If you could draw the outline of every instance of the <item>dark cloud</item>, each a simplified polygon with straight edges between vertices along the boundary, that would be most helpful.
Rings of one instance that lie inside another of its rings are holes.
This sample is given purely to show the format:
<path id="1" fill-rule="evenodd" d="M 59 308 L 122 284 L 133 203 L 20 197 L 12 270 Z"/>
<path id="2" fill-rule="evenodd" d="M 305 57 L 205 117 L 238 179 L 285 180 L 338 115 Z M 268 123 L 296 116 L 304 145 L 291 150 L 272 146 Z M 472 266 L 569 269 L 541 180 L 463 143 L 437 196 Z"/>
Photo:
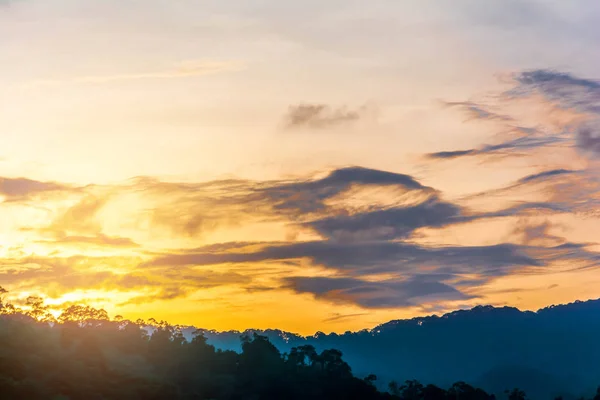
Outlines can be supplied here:
<path id="1" fill-rule="evenodd" d="M 327 201 L 351 189 L 359 187 L 378 188 L 389 188 L 399 191 L 414 191 L 433 192 L 433 190 L 422 185 L 415 179 L 409 175 L 358 167 L 346 167 L 333 170 L 323 178 L 315 179 L 298 179 L 265 181 L 261 182 L 242 180 L 225 180 L 201 183 L 167 183 L 147 178 L 135 180 L 127 189 L 144 196 L 155 205 L 141 211 L 142 216 L 150 226 L 166 227 L 175 234 L 195 237 L 224 226 L 236 226 L 243 222 L 273 220 L 295 221 L 305 219 L 314 218 L 314 214 L 325 214 L 333 212 Z"/>
<path id="2" fill-rule="evenodd" d="M 426 247 L 407 242 L 418 229 L 443 227 L 449 225 L 493 218 L 559 213 L 569 211 L 559 202 L 524 202 L 502 210 L 482 213 L 474 213 L 458 205 L 441 200 L 436 191 L 422 185 L 410 176 L 355 167 L 334 170 L 323 179 L 265 183 L 251 194 L 252 204 L 265 203 L 276 214 L 289 218 L 301 227 L 309 228 L 323 236 L 323 240 L 292 243 L 254 243 L 224 244 L 158 256 L 143 265 L 146 269 L 156 267 L 207 266 L 225 264 L 236 264 L 240 267 L 268 263 L 285 264 L 297 269 L 303 266 L 298 260 L 309 260 L 311 264 L 334 270 L 351 279 L 358 279 L 362 276 L 376 274 L 398 274 L 409 280 L 425 267 L 431 273 L 444 274 L 444 278 L 466 287 L 482 285 L 491 279 L 509 274 L 526 267 L 546 267 L 553 261 L 579 261 L 588 258 L 593 261 L 596 256 L 581 247 L 566 248 L 555 246 L 556 241 L 540 243 L 543 235 L 548 236 L 548 227 L 523 226 L 513 234 L 522 236 L 522 245 L 502 244 L 491 246 Z M 328 200 L 355 186 L 387 187 L 425 194 L 424 199 L 409 205 L 398 204 L 383 206 L 371 205 L 365 210 L 354 211 L 330 207 Z M 528 176 L 516 183 L 522 185 L 567 176 L 569 171 L 556 169 Z M 307 215 L 319 216 L 306 221 L 300 220 Z"/>
<path id="3" fill-rule="evenodd" d="M 427 157 L 433 159 L 451 159 L 478 154 L 478 151 L 475 149 L 469 149 L 467 150 L 445 151 L 427 154 Z"/>
<path id="4" fill-rule="evenodd" d="M 600 118 L 590 121 L 586 121 L 575 128 L 577 136 L 576 142 L 578 147 L 583 153 L 587 153 L 596 156 L 600 155 Z"/>
<path id="5" fill-rule="evenodd" d="M 273 182 L 255 190 L 249 197 L 249 202 L 265 202 L 271 205 L 272 209 L 278 212 L 283 212 L 297 214 L 311 213 L 326 210 L 325 201 L 334 197 L 355 186 L 376 187 L 395 187 L 406 190 L 418 190 L 431 191 L 431 189 L 422 185 L 412 177 L 408 175 L 359 167 L 348 167 L 335 170 L 322 179 L 303 181 L 299 180 L 291 182 Z"/>
<path id="6" fill-rule="evenodd" d="M 329 176 L 317 182 L 326 186 L 333 185 L 347 185 L 351 184 L 376 185 L 401 185 L 411 189 L 422 189 L 426 188 L 412 177 L 408 175 L 397 173 L 360 167 L 348 167 L 333 171 Z"/>
<path id="7" fill-rule="evenodd" d="M 541 215 L 544 213 L 549 213 L 547 214 L 570 212 L 569 208 L 564 207 L 560 204 L 551 202 L 532 202 L 530 203 L 524 202 L 505 209 L 486 213 L 483 213 L 472 216 L 471 220 L 491 218 L 497 218 L 515 216 L 521 216 L 529 214 L 534 214 Z"/>
<path id="8" fill-rule="evenodd" d="M 463 214 L 461 208 L 453 204 L 440 201 L 436 196 L 414 206 L 387 209 L 348 215 L 332 216 L 313 221 L 306 224 L 328 239 L 341 240 L 389 240 L 409 237 L 416 229 L 426 227 L 440 227 L 456 223 L 463 222 L 467 219 Z"/>
<path id="9" fill-rule="evenodd" d="M 135 304 L 184 297 L 199 290 L 226 285 L 235 285 L 252 293 L 285 288 L 301 293 L 310 293 L 323 300 L 355 304 L 367 308 L 413 306 L 423 299 L 454 300 L 469 299 L 466 293 L 497 278 L 516 273 L 542 273 L 557 263 L 567 263 L 575 269 L 596 267 L 600 261 L 600 256 L 583 245 L 569 243 L 555 235 L 555 224 L 539 222 L 539 215 L 571 211 L 573 197 L 550 197 L 547 201 L 521 202 L 505 209 L 478 213 L 457 202 L 444 201 L 441 193 L 408 175 L 359 167 L 334 169 L 322 178 L 263 181 L 225 180 L 201 183 L 168 183 L 150 179 L 139 179 L 123 189 L 144 197 L 142 202 L 152 201 L 150 224 L 173 224 L 173 232 L 191 236 L 224 223 L 241 224 L 250 220 L 283 222 L 296 229 L 319 234 L 323 238 L 303 241 L 219 243 L 194 249 L 172 250 L 144 255 L 144 263 L 139 259 L 115 262 L 135 268 L 124 275 L 92 267 L 93 259 L 71 258 L 67 260 L 24 258 L 14 265 L 0 265 L 0 280 L 26 289 L 43 286 L 56 295 L 81 288 L 135 291 L 140 295 L 130 301 Z M 98 213 L 122 187 L 108 187 L 105 192 L 85 189 L 78 202 L 69 209 L 61 210 L 47 229 L 53 243 L 121 247 L 135 247 L 133 240 L 104 234 Z M 535 214 L 537 220 L 526 220 L 512 232 L 519 242 L 482 246 L 417 245 L 414 241 L 422 228 L 439 228 L 493 218 L 517 217 L 524 218 Z M 554 190 L 564 195 L 593 181 L 585 172 L 556 168 L 523 177 L 506 190 L 535 185 L 566 185 L 567 190 Z M 329 278 L 304 276 L 308 265 L 337 274 Z M 253 282 L 257 278 L 268 279 L 269 284 Z M 378 201 L 370 201 L 370 195 L 376 195 Z M 114 265 L 112 261 L 98 265 Z M 189 222 L 200 221 L 198 226 Z"/>
<path id="10" fill-rule="evenodd" d="M 446 273 L 480 273 L 484 275 L 504 274 L 513 266 L 543 266 L 544 262 L 528 256 L 523 249 L 515 245 L 505 244 L 492 246 L 452 247 L 424 247 L 402 242 L 379 241 L 352 243 L 345 243 L 325 241 L 313 241 L 289 244 L 269 245 L 253 253 L 239 253 L 231 252 L 223 253 L 195 252 L 160 256 L 145 264 L 146 267 L 159 266 L 206 266 L 230 263 L 251 263 L 306 258 L 312 260 L 313 264 L 343 272 L 357 275 L 377 273 L 417 273 L 420 267 L 429 266 L 442 269 Z"/>
<path id="11" fill-rule="evenodd" d="M 409 280 L 389 280 L 373 282 L 349 278 L 307 277 L 291 277 L 284 280 L 286 287 L 298 293 L 312 293 L 316 298 L 338 303 L 348 303 L 355 304 L 364 308 L 392 308 L 412 306 L 416 305 L 424 298 L 439 300 L 462 300 L 471 298 L 456 289 L 443 283 L 432 280 L 427 277 L 416 276 Z"/>
<path id="12" fill-rule="evenodd" d="M 543 273 L 556 262 L 570 264 L 574 270 L 600 266 L 600 255 L 587 250 L 586 245 L 571 243 L 540 246 L 533 241 L 528 245 L 504 244 L 484 246 L 423 247 L 408 243 L 380 240 L 350 243 L 343 243 L 324 240 L 310 242 L 269 244 L 255 251 L 217 253 L 203 252 L 199 248 L 192 252 L 160 256 L 141 266 L 145 268 L 176 269 L 189 266 L 204 267 L 233 263 L 250 268 L 255 264 L 283 263 L 295 259 L 308 259 L 311 263 L 336 272 L 341 275 L 334 277 L 291 277 L 279 274 L 284 287 L 300 293 L 312 293 L 316 298 L 341 303 L 351 303 L 367 308 L 388 308 L 409 306 L 425 300 L 457 300 L 469 298 L 462 291 L 478 287 L 500 277 L 517 273 Z M 373 282 L 364 278 L 380 275 L 386 279 Z M 301 271 L 304 264 L 296 264 L 294 268 Z M 542 228 L 537 234 L 542 235 L 547 232 Z M 390 274 L 398 278 L 389 278 Z"/>
<path id="13" fill-rule="evenodd" d="M 452 203 L 441 200 L 435 191 L 431 190 L 426 192 L 426 198 L 415 204 L 395 204 L 391 206 L 378 207 L 374 206 L 367 207 L 364 211 L 352 212 L 350 210 L 330 212 L 323 206 L 325 210 L 319 218 L 312 219 L 299 225 L 311 229 L 328 240 L 344 242 L 403 239 L 409 239 L 419 228 L 438 228 L 485 219 L 527 215 L 533 213 L 560 213 L 568 211 L 562 204 L 548 202 L 526 202 L 492 212 L 476 213 Z M 524 178 L 524 183 L 562 174 L 567 172 L 556 170 Z M 481 195 L 490 195 L 485 193 Z"/>
<path id="14" fill-rule="evenodd" d="M 568 108 L 573 108 L 579 111 L 596 113 L 600 112 L 600 83 L 594 80 L 579 78 L 567 73 L 551 70 L 544 69 L 525 71 L 515 75 L 515 79 L 520 85 L 507 93 L 520 96 L 530 95 L 532 91 L 536 91 L 551 100 L 558 102 L 558 105 Z"/>
<path id="15" fill-rule="evenodd" d="M 451 151 L 445 151 L 426 154 L 426 158 L 433 159 L 453 159 L 476 156 L 485 157 L 499 157 L 522 156 L 527 155 L 529 151 L 541 148 L 555 146 L 567 143 L 568 139 L 561 134 L 549 134 L 545 132 L 540 132 L 536 130 L 519 127 L 512 130 L 511 138 L 497 144 L 488 144 L 476 149 L 472 149 Z"/>
<path id="16" fill-rule="evenodd" d="M 290 128 L 297 128 L 301 127 L 315 129 L 320 129 L 349 123 L 357 121 L 362 118 L 364 112 L 363 108 L 352 110 L 345 107 L 333 108 L 324 104 L 301 104 L 290 106 L 285 117 L 286 126 Z"/>
<path id="17" fill-rule="evenodd" d="M 522 184 L 530 183 L 536 181 L 546 180 L 548 178 L 555 177 L 555 176 L 571 174 L 577 173 L 577 171 L 562 169 L 553 169 L 555 170 L 550 170 L 530 175 L 520 179 L 517 183 Z"/>
<path id="18" fill-rule="evenodd" d="M 405 236 L 418 227 L 426 225 L 427 221 L 419 222 L 419 218 L 432 220 L 431 224 L 438 225 L 434 220 L 443 218 L 441 214 L 458 213 L 453 205 L 439 200 L 435 190 L 420 183 L 410 175 L 352 166 L 333 170 L 323 177 L 310 179 L 303 178 L 257 182 L 251 181 L 233 180 L 192 184 L 164 183 L 149 179 L 143 179 L 133 183 L 131 190 L 147 195 L 156 206 L 143 210 L 143 217 L 152 226 L 168 227 L 175 234 L 195 237 L 224 226 L 233 226 L 251 222 L 280 221 L 290 224 L 290 230 L 307 228 L 319 231 L 326 235 L 328 230 L 337 229 L 336 225 L 355 225 L 358 230 L 360 224 L 382 223 L 384 219 L 392 219 L 381 229 L 390 231 L 390 225 L 396 225 L 395 231 L 386 236 Z M 354 191 L 364 190 L 366 197 L 376 192 L 381 193 L 393 204 L 380 205 L 365 203 L 359 206 L 350 205 Z M 403 207 L 414 206 L 412 211 Z M 403 218 L 411 221 L 401 222 Z M 346 221 L 340 220 L 346 215 Z"/>

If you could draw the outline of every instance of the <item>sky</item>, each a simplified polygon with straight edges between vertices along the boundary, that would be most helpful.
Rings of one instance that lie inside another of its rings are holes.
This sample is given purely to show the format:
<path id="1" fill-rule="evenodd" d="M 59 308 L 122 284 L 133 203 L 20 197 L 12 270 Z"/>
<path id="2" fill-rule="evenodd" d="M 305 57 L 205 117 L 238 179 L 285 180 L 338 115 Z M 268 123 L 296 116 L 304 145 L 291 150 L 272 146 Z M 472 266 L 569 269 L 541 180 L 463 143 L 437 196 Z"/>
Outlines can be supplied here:
<path id="1" fill-rule="evenodd" d="M 600 47 L 600 3 L 594 0 L 405 0 L 308 0 L 301 2 L 274 0 L 0 0 L 0 283 L 17 303 L 34 294 L 56 308 L 83 302 L 132 319 L 151 318 L 212 329 L 277 328 L 304 334 L 365 329 L 389 320 L 443 312 L 485 304 L 534 310 L 548 305 L 600 297 L 599 203 L 600 199 Z"/>

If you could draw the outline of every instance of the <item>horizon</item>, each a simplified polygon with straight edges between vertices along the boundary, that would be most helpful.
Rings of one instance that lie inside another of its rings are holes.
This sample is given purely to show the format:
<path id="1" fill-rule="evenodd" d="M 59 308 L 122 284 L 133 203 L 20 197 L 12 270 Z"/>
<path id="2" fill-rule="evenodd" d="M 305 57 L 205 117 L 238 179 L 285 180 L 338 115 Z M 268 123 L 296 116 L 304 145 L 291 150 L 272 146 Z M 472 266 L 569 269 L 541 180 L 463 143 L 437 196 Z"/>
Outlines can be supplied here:
<path id="1" fill-rule="evenodd" d="M 596 228 L 600 219 L 600 94 L 599 5 L 591 0 L 488 1 L 484 7 L 474 0 L 426 0 L 415 3 L 375 0 L 369 5 L 338 0 L 289 3 L 273 0 L 230 2 L 88 0 L 0 0 L 0 59 L 3 64 L 0 89 L 0 284 L 21 307 L 29 296 L 40 296 L 55 312 L 69 305 L 83 303 L 132 320 L 149 318 L 221 331 L 270 328 L 301 334 L 354 331 L 396 320 L 486 305 L 515 307 L 523 311 L 600 298 L 600 234 Z"/>
<path id="2" fill-rule="evenodd" d="M 433 313 L 425 315 L 420 315 L 408 318 L 398 319 L 393 319 L 382 323 L 371 328 L 365 328 L 343 332 L 327 331 L 318 330 L 311 334 L 303 334 L 295 332 L 287 331 L 277 328 L 247 328 L 243 330 L 217 330 L 194 325 L 178 325 L 183 328 L 193 328 L 218 333 L 242 333 L 256 331 L 266 332 L 267 331 L 280 331 L 284 333 L 288 333 L 302 338 L 313 337 L 320 332 L 326 335 L 352 333 L 358 333 L 362 331 L 372 331 L 383 325 L 394 322 L 403 321 L 410 321 L 432 317 L 437 317 L 439 318 L 459 312 L 463 311 L 468 312 L 480 308 L 486 308 L 490 307 L 497 310 L 508 308 L 516 310 L 521 313 L 528 312 L 536 314 L 540 311 L 550 309 L 554 307 L 569 306 L 576 304 L 595 302 L 600 302 L 600 298 L 595 299 L 577 300 L 569 303 L 551 304 L 541 308 L 533 310 L 521 309 L 516 307 L 506 306 L 495 306 L 482 304 L 473 306 L 472 308 L 461 308 L 444 312 Z M 145 326 L 152 326 L 150 323 Z"/>
<path id="3" fill-rule="evenodd" d="M 525 309 L 504 305 L 497 305 L 481 304 L 475 305 L 470 308 L 458 308 L 453 310 L 433 312 L 426 314 L 418 315 L 406 318 L 391 319 L 372 327 L 365 327 L 353 330 L 347 330 L 343 332 L 317 330 L 310 334 L 295 332 L 273 327 L 260 328 L 254 327 L 245 328 L 240 330 L 232 329 L 220 330 L 197 325 L 177 324 L 172 324 L 171 321 L 157 320 L 152 317 L 147 320 L 139 320 L 135 321 L 125 318 L 121 315 L 107 315 L 109 321 L 128 320 L 137 324 L 141 323 L 140 327 L 152 327 L 156 328 L 164 324 L 177 328 L 193 328 L 218 334 L 229 333 L 237 333 L 278 331 L 284 333 L 291 334 L 301 338 L 315 337 L 317 334 L 322 333 L 326 335 L 353 333 L 359 333 L 363 331 L 373 331 L 378 328 L 387 324 L 402 321 L 411 321 L 435 317 L 440 318 L 462 312 L 470 312 L 484 308 L 497 310 L 510 309 L 515 310 L 520 313 L 528 313 L 537 314 L 541 311 L 547 310 L 559 307 L 568 307 L 573 305 L 600 302 L 600 298 L 593 298 L 583 300 L 577 299 L 571 302 L 550 304 L 537 309 Z M 9 312 L 9 314 L 26 315 L 34 309 L 31 306 L 25 305 Z M 46 317 L 51 315 L 54 318 L 58 318 L 65 310 L 59 310 L 55 308 L 46 308 L 43 302 L 39 304 L 49 313 Z M 11 305 L 10 296 L 6 296 L 6 291 L 3 300 L 7 303 Z M 85 302 L 71 305 L 80 306 L 86 306 Z M 150 322 L 154 319 L 157 324 Z M 3 289 L 0 286 L 0 295 Z M 102 309 L 97 311 L 106 311 Z"/>

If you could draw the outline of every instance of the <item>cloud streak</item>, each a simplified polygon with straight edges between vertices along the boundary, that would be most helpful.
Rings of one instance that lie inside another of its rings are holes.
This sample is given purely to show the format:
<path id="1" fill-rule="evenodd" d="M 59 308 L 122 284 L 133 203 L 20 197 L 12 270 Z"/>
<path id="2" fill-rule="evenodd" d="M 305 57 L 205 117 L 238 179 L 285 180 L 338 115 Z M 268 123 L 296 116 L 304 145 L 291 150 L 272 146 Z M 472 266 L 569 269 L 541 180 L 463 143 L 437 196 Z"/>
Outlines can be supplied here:
<path id="1" fill-rule="evenodd" d="M 512 87 L 504 92 L 496 95 L 497 104 L 495 108 L 505 110 L 507 114 L 489 111 L 488 106 L 475 102 L 456 102 L 444 103 L 449 107 L 458 107 L 469 115 L 471 120 L 496 122 L 504 131 L 499 142 L 469 149 L 450 150 L 427 154 L 427 159 L 454 159 L 466 157 L 498 157 L 529 156 L 532 152 L 547 150 L 551 148 L 577 148 L 584 156 L 596 158 L 600 152 L 600 83 L 595 80 L 577 77 L 571 74 L 552 70 L 541 69 L 518 72 L 511 75 Z M 549 121 L 538 121 L 538 125 L 522 125 L 518 117 L 508 114 L 514 111 L 514 105 L 516 101 L 545 102 L 550 111 L 546 117 Z M 562 121 L 559 117 L 553 126 L 546 126 L 553 117 L 552 114 L 558 114 L 557 109 L 563 113 Z"/>
<path id="2" fill-rule="evenodd" d="M 584 117 L 580 122 L 569 127 L 570 132 L 575 135 L 575 141 L 578 148 L 584 153 L 594 157 L 600 156 L 600 83 L 594 80 L 582 78 L 566 73 L 550 70 L 533 70 L 516 74 L 514 78 L 519 85 L 508 92 L 507 95 L 518 97 L 529 96 L 535 93 L 543 96 L 560 107 L 580 113 Z"/>
<path id="3" fill-rule="evenodd" d="M 241 71 L 245 68 L 244 64 L 240 62 L 224 61 L 190 61 L 182 63 L 173 69 L 163 71 L 132 73 L 108 75 L 98 75 L 80 76 L 63 79 L 57 79 L 39 80 L 31 82 L 27 85 L 35 87 L 54 86 L 64 84 L 101 84 L 142 80 L 159 80 L 178 79 L 208 75 L 220 73 Z"/>

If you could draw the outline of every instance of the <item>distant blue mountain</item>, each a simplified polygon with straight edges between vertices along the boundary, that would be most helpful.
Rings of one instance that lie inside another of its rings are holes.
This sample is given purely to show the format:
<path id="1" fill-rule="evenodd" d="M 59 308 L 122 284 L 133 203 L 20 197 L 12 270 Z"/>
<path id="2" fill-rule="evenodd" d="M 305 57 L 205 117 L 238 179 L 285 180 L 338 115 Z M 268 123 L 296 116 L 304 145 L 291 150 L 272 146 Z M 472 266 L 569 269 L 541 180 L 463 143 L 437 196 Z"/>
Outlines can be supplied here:
<path id="1" fill-rule="evenodd" d="M 562 394 L 566 399 L 592 393 L 600 383 L 600 299 L 547 307 L 534 312 L 520 310 L 510 307 L 479 306 L 469 310 L 459 310 L 440 316 L 431 316 L 387 322 L 372 329 L 342 334 L 325 334 L 321 332 L 306 337 L 278 330 L 219 331 L 201 330 L 212 344 L 221 349 L 240 350 L 240 335 L 254 332 L 267 336 L 283 353 L 299 345 L 310 344 L 319 350 L 334 348 L 341 350 L 357 376 L 376 373 L 380 385 L 385 386 L 391 380 L 402 382 L 408 379 L 445 386 L 457 381 L 465 381 L 497 394 L 517 386 L 528 391 L 531 399 L 541 398 L 550 399 Z M 183 329 L 186 337 L 191 338 L 194 328 Z"/>

